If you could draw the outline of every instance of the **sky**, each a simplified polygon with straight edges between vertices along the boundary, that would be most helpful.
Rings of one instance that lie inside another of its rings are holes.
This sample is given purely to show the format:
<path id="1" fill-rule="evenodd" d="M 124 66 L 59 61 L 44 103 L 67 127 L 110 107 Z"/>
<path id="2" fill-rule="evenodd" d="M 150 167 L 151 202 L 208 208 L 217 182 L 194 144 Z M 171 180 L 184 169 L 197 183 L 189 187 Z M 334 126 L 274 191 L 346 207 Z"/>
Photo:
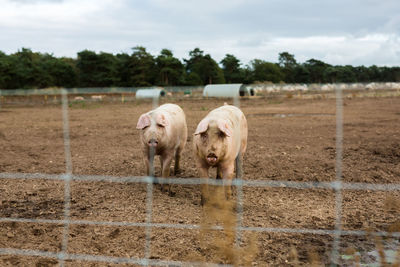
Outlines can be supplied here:
<path id="1" fill-rule="evenodd" d="M 143 46 L 152 54 L 157 56 L 163 48 L 170 49 L 178 59 L 189 58 L 189 52 L 197 47 L 219 62 L 228 54 L 234 54 L 244 66 L 255 58 L 277 63 L 279 54 L 285 51 L 293 54 L 298 62 L 302 63 L 312 58 L 334 65 L 357 65 L 400 66 L 400 0 L 196 0 L 27 0 L 0 0 L 0 50 L 8 55 L 24 48 L 29 48 L 36 52 L 49 53 L 59 57 L 63 56 L 76 58 L 78 52 L 86 49 L 97 52 L 120 53 L 131 53 L 133 47 Z"/>

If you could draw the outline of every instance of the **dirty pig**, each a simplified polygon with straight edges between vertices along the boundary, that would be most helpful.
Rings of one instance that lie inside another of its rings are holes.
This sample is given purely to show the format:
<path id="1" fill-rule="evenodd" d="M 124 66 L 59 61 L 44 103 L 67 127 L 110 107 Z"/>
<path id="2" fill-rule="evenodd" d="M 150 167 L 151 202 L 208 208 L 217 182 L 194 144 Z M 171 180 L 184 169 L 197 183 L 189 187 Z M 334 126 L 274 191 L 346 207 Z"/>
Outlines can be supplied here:
<path id="1" fill-rule="evenodd" d="M 138 121 L 136 128 L 141 130 L 140 135 L 145 164 L 147 175 L 154 175 L 152 166 L 155 154 L 160 156 L 161 169 L 162 177 L 166 178 L 170 176 L 170 166 L 173 159 L 175 160 L 174 170 L 174 174 L 177 174 L 180 170 L 180 161 L 181 155 L 186 143 L 187 137 L 187 127 L 185 115 L 182 109 L 177 104 L 164 104 L 155 109 L 141 115 Z M 167 186 L 167 192 L 172 193 L 170 186 Z"/>
<path id="2" fill-rule="evenodd" d="M 205 178 L 209 177 L 208 170 L 212 167 L 217 167 L 217 179 L 223 179 L 229 184 L 234 176 L 235 168 L 235 161 L 237 165 L 241 162 L 247 146 L 247 140 L 248 130 L 246 118 L 240 109 L 231 105 L 225 105 L 211 111 L 198 125 L 195 131 L 193 143 L 197 167 L 200 177 Z M 202 192 L 202 205 L 206 199 L 205 191 L 208 187 L 203 185 Z M 228 198 L 231 193 L 231 189 L 229 185 L 227 194 Z M 241 165 L 236 167 L 236 171 L 241 170 Z"/>

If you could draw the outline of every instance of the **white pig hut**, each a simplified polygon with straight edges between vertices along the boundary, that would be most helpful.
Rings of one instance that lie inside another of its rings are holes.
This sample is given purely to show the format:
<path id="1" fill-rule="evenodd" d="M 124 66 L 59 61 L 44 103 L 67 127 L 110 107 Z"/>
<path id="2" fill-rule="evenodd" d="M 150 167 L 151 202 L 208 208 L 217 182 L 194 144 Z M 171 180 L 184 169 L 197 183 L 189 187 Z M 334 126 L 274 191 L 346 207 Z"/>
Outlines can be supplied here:
<path id="1" fill-rule="evenodd" d="M 144 89 L 140 89 L 136 91 L 136 97 L 137 99 L 152 98 L 158 98 L 162 97 L 166 95 L 166 93 L 163 89 L 157 88 L 148 88 Z"/>
<path id="2" fill-rule="evenodd" d="M 254 91 L 251 87 L 241 84 L 208 84 L 210 85 L 206 85 L 203 91 L 203 96 L 206 97 L 229 97 L 248 96 L 252 96 L 254 95 Z"/>

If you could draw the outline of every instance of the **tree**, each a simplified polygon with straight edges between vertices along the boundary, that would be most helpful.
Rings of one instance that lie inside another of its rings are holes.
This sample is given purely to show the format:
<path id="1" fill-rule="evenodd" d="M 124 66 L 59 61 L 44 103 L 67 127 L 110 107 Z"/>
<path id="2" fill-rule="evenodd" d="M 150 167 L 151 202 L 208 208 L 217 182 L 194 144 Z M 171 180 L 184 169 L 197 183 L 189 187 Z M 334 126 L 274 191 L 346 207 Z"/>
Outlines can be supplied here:
<path id="1" fill-rule="evenodd" d="M 369 71 L 369 75 L 370 81 L 375 82 L 381 81 L 380 80 L 380 69 L 375 65 L 373 65 L 368 68 Z"/>
<path id="2" fill-rule="evenodd" d="M 97 74 L 96 76 L 98 81 L 96 86 L 105 87 L 114 86 L 118 80 L 117 75 L 117 60 L 116 58 L 113 54 L 102 52 L 97 56 Z"/>
<path id="3" fill-rule="evenodd" d="M 157 76 L 155 59 L 151 54 L 147 52 L 145 48 L 141 46 L 137 46 L 132 48 L 133 52 L 131 56 L 128 64 L 129 74 L 129 82 L 131 86 L 150 86 L 155 84 L 156 78 Z"/>
<path id="4" fill-rule="evenodd" d="M 0 88 L 14 89 L 21 88 L 43 88 L 55 86 L 76 86 L 76 74 L 75 63 L 72 59 L 58 58 L 54 57 L 52 54 L 33 52 L 29 49 L 23 47 L 20 51 L 9 56 L 8 56 L 3 53 L 0 53 Z"/>
<path id="5" fill-rule="evenodd" d="M 380 80 L 384 82 L 396 81 L 400 81 L 400 67 L 380 67 Z"/>
<path id="6" fill-rule="evenodd" d="M 280 53 L 279 54 L 279 63 L 278 63 L 281 68 L 292 68 L 298 65 L 295 59 L 294 55 L 290 54 L 287 52 L 282 52 Z"/>
<path id="7" fill-rule="evenodd" d="M 370 79 L 370 73 L 368 68 L 364 66 L 358 66 L 354 68 L 355 73 L 356 77 L 356 80 L 359 82 L 368 82 Z"/>
<path id="8" fill-rule="evenodd" d="M 77 65 L 79 77 L 79 86 L 88 87 L 94 86 L 96 82 L 96 71 L 95 67 L 97 63 L 97 56 L 95 52 L 87 50 L 85 50 L 78 53 Z"/>
<path id="9" fill-rule="evenodd" d="M 331 67 L 326 68 L 323 75 L 324 75 L 324 80 L 331 83 L 335 83 L 338 82 L 338 71 L 337 67 L 335 67 L 331 66 Z"/>
<path id="10" fill-rule="evenodd" d="M 102 52 L 99 55 L 92 51 L 85 50 L 78 53 L 77 67 L 79 74 L 79 82 L 80 86 L 87 87 L 103 87 L 112 86 L 116 84 L 117 80 L 117 61 L 115 57 L 111 54 Z"/>
<path id="11" fill-rule="evenodd" d="M 259 59 L 255 59 L 250 62 L 250 71 L 252 78 L 252 82 L 257 81 L 263 82 L 264 81 L 268 81 L 272 82 L 277 83 L 283 80 L 284 76 L 284 75 L 278 65 L 273 63 L 264 61 Z"/>
<path id="12" fill-rule="evenodd" d="M 38 73 L 40 73 L 39 80 L 34 83 L 40 88 L 51 87 L 51 86 L 62 87 L 73 87 L 77 85 L 77 73 L 76 64 L 75 60 L 68 58 L 57 58 L 52 55 L 44 54 L 41 58 L 39 62 L 37 63 Z"/>
<path id="13" fill-rule="evenodd" d="M 156 64 L 159 74 L 157 79 L 157 83 L 161 85 L 176 85 L 181 83 L 182 78 L 184 71 L 184 67 L 182 63 L 177 58 L 173 57 L 173 52 L 167 49 L 163 49 L 160 54 L 156 59 Z"/>
<path id="14" fill-rule="evenodd" d="M 338 82 L 347 83 L 352 83 L 357 82 L 356 76 L 353 70 L 353 67 L 349 65 L 345 65 L 347 66 L 338 66 Z"/>
<path id="15" fill-rule="evenodd" d="M 290 54 L 287 52 L 282 52 L 280 53 L 279 54 L 279 63 L 278 63 L 284 74 L 284 78 L 285 82 L 292 83 L 296 82 L 295 81 L 295 72 L 294 74 L 295 69 L 297 66 L 298 65 L 295 59 L 294 55 Z"/>
<path id="16" fill-rule="evenodd" d="M 243 83 L 244 79 L 244 73 L 243 69 L 240 68 L 240 60 L 235 57 L 235 56 L 230 54 L 226 54 L 225 58 L 220 61 L 220 63 L 223 67 L 222 68 L 226 82 L 229 83 Z"/>
<path id="17" fill-rule="evenodd" d="M 12 79 L 11 88 L 36 88 L 39 86 L 35 84 L 35 75 L 37 79 L 35 65 L 38 60 L 38 54 L 34 54 L 31 50 L 26 48 L 22 48 L 21 50 L 16 53 L 11 55 L 12 67 L 13 68 L 12 75 Z"/>
<path id="18" fill-rule="evenodd" d="M 310 78 L 309 82 L 314 83 L 320 83 L 325 82 L 324 77 L 324 73 L 326 68 L 332 66 L 319 60 L 314 59 L 310 59 L 304 63 L 304 68 L 305 66 L 308 70 L 310 74 Z"/>
<path id="19" fill-rule="evenodd" d="M 13 66 L 12 68 L 13 63 L 11 57 L 0 51 L 0 88 L 3 89 L 7 89 L 12 88 L 13 76 Z"/>
<path id="20" fill-rule="evenodd" d="M 54 78 L 55 84 L 53 85 L 60 87 L 70 87 L 68 88 L 74 87 L 78 85 L 78 72 L 76 66 L 76 60 L 71 58 L 63 57 L 55 61 L 53 61 L 53 65 L 52 67 L 51 74 Z"/>
<path id="21" fill-rule="evenodd" d="M 396 82 L 400 82 L 400 67 L 391 67 L 392 76 L 392 80 L 390 81 Z"/>
<path id="22" fill-rule="evenodd" d="M 352 66 L 347 65 L 345 66 L 331 66 L 326 68 L 324 72 L 324 80 L 328 82 L 334 83 L 336 82 L 343 83 L 347 83 L 356 82 L 357 80 L 355 73 Z"/>
<path id="23" fill-rule="evenodd" d="M 129 67 L 130 61 L 130 55 L 129 55 L 125 53 L 121 53 L 123 54 L 118 54 L 116 55 L 117 63 L 117 78 L 116 85 L 119 86 L 123 87 L 127 87 L 131 86 L 130 77 L 130 71 Z"/>
<path id="24" fill-rule="evenodd" d="M 225 79 L 222 70 L 215 61 L 211 57 L 209 54 L 204 55 L 202 50 L 196 48 L 189 52 L 190 59 L 184 59 L 186 69 L 187 77 L 194 77 L 196 76 L 190 73 L 195 73 L 200 79 L 202 84 L 211 84 L 224 83 Z M 200 85 L 196 84 L 190 83 L 196 80 L 191 79 L 186 81 L 188 85 Z"/>
<path id="25" fill-rule="evenodd" d="M 202 85 L 203 83 L 202 79 L 201 78 L 197 73 L 193 72 L 190 73 L 185 75 L 185 85 Z"/>
<path id="26" fill-rule="evenodd" d="M 297 83 L 310 83 L 310 70 L 302 64 L 301 65 L 297 65 L 294 69 L 294 81 Z"/>
<path id="27" fill-rule="evenodd" d="M 400 82 L 400 67 L 390 67 L 373 65 L 368 67 L 362 66 L 354 67 L 350 65 L 340 66 L 333 66 L 316 59 L 311 59 L 302 64 L 297 63 L 294 55 L 287 52 L 279 53 L 279 63 L 273 63 L 258 59 L 253 60 L 247 65 L 242 68 L 240 62 L 233 54 L 228 54 L 220 61 L 220 65 L 208 54 L 197 48 L 189 52 L 189 59 L 180 60 L 174 57 L 172 51 L 168 49 L 162 49 L 159 55 L 155 57 L 146 51 L 145 47 L 137 46 L 132 49 L 132 54 L 123 53 L 115 55 L 103 52 L 98 53 L 88 50 L 79 52 L 76 59 L 64 57 L 58 58 L 51 54 L 35 52 L 28 48 L 23 48 L 15 53 L 8 55 L 0 51 L 0 89 L 60 87 L 97 87 L 120 86 L 127 87 L 131 86 L 174 85 L 201 85 L 213 83 L 252 83 L 256 81 L 287 82 L 291 83 L 354 82 Z"/>

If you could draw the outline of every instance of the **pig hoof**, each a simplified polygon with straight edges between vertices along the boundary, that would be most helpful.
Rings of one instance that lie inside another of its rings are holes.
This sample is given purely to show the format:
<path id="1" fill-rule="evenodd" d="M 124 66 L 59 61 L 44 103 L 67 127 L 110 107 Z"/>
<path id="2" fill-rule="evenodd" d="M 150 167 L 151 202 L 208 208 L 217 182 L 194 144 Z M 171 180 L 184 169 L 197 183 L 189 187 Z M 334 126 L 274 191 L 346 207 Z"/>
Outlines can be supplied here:
<path id="1" fill-rule="evenodd" d="M 170 197 L 174 197 L 176 194 L 176 192 L 173 192 L 171 189 L 170 191 L 169 189 L 168 194 Z"/>

